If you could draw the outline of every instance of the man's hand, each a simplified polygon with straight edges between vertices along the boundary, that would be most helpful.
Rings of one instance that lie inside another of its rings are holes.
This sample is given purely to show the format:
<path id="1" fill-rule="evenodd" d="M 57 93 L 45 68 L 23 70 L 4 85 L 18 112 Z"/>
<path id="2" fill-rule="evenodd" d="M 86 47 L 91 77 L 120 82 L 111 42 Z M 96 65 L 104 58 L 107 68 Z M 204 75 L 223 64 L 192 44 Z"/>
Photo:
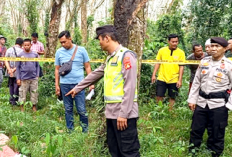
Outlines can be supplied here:
<path id="1" fill-rule="evenodd" d="M 8 73 L 10 77 L 13 77 L 13 72 L 11 68 L 9 71 L 8 69 Z"/>
<path id="2" fill-rule="evenodd" d="M 12 68 L 14 69 L 11 69 L 13 73 L 16 71 L 16 68 Z"/>
<path id="3" fill-rule="evenodd" d="M 17 85 L 20 86 L 21 86 L 21 80 L 17 80 Z"/>
<path id="4" fill-rule="evenodd" d="M 90 91 L 96 87 L 94 85 L 90 85 L 92 86 L 89 86 L 89 91 Z"/>
<path id="5" fill-rule="evenodd" d="M 117 120 L 117 129 L 122 131 L 126 129 L 127 127 L 127 119 L 126 118 L 118 117 Z"/>
<path id="6" fill-rule="evenodd" d="M 77 93 L 74 89 L 70 90 L 65 96 L 67 96 L 71 94 L 71 95 L 73 99 Z"/>
<path id="7" fill-rule="evenodd" d="M 196 106 L 196 104 L 188 103 L 190 104 L 188 104 L 190 109 L 193 111 L 195 110 Z"/>
<path id="8" fill-rule="evenodd" d="M 156 78 L 155 74 L 153 77 L 152 75 L 152 79 L 151 81 L 152 85 L 154 82 L 155 84 Z"/>
<path id="9" fill-rule="evenodd" d="M 56 89 L 56 95 L 59 96 L 60 96 L 60 86 L 56 86 L 55 91 Z"/>
<path id="10" fill-rule="evenodd" d="M 177 89 L 178 88 L 181 88 L 182 84 L 182 81 L 178 81 L 176 84 Z"/>

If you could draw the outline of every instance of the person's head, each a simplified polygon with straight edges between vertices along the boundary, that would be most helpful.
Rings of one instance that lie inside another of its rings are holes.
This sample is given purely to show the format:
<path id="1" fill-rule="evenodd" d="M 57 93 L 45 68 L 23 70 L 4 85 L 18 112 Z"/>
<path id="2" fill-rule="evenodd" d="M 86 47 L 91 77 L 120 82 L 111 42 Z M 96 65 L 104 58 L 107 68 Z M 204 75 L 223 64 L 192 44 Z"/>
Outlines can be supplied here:
<path id="1" fill-rule="evenodd" d="M 178 39 L 179 38 L 178 35 L 174 34 L 170 34 L 168 37 L 168 39 L 169 49 L 174 50 L 176 49 L 179 42 Z"/>
<path id="2" fill-rule="evenodd" d="M 15 44 L 20 46 L 21 47 L 22 47 L 24 40 L 21 38 L 17 38 L 15 42 Z"/>
<path id="3" fill-rule="evenodd" d="M 72 41 L 71 37 L 70 32 L 66 30 L 67 31 L 62 31 L 58 36 L 60 42 L 62 46 L 63 47 L 68 50 L 69 49 L 72 47 Z"/>
<path id="4" fill-rule="evenodd" d="M 31 38 L 34 44 L 35 43 L 38 41 L 38 33 L 35 32 L 31 34 Z"/>
<path id="5" fill-rule="evenodd" d="M 225 38 L 218 37 L 214 37 L 212 38 L 211 39 L 211 54 L 213 58 L 213 59 L 217 60 L 221 59 L 224 55 L 225 51 L 226 52 L 228 44 L 227 40 L 223 39 Z"/>
<path id="6" fill-rule="evenodd" d="M 232 37 L 228 40 L 228 44 L 230 45 L 227 46 L 227 50 L 231 51 L 232 53 Z"/>
<path id="7" fill-rule="evenodd" d="M 211 39 L 210 38 L 206 40 L 205 45 L 205 50 L 209 56 L 210 54 L 211 56 Z"/>
<path id="8" fill-rule="evenodd" d="M 111 46 L 116 43 L 117 44 L 119 44 L 117 31 L 116 30 L 114 26 L 112 25 L 106 25 L 104 26 L 103 26 L 96 28 L 96 32 L 97 36 L 96 35 L 95 39 L 98 39 L 101 47 L 103 51 L 108 51 Z"/>
<path id="9" fill-rule="evenodd" d="M 6 38 L 2 35 L 0 35 L 0 45 L 4 46 L 6 41 Z"/>
<path id="10" fill-rule="evenodd" d="M 31 39 L 27 38 L 25 40 L 24 38 L 23 45 L 24 49 L 26 52 L 30 52 L 31 46 Z"/>
<path id="11" fill-rule="evenodd" d="M 203 50 L 201 45 L 199 44 L 195 44 L 192 46 L 192 50 L 193 52 L 195 57 L 200 58 L 201 58 L 203 54 Z"/>

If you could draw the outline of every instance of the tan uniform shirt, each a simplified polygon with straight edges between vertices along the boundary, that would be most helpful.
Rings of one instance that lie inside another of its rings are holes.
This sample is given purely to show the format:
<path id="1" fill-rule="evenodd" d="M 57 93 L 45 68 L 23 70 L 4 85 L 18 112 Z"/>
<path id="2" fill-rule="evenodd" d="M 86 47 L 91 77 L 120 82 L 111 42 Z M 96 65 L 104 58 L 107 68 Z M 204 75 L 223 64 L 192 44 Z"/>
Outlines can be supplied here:
<path id="1" fill-rule="evenodd" d="M 225 104 L 225 98 L 210 99 L 206 99 L 202 97 L 198 94 L 200 89 L 206 93 L 207 95 L 211 92 L 215 92 L 224 91 L 228 89 L 231 89 L 232 77 L 232 62 L 224 56 L 221 60 L 217 61 L 213 61 L 211 56 L 202 59 L 198 69 L 197 70 L 195 76 L 190 93 L 188 99 L 188 103 L 196 104 L 201 107 L 204 108 L 206 107 L 206 104 L 208 104 L 209 108 L 212 109 L 224 106 Z M 228 102 L 229 103 L 231 103 L 231 95 Z"/>
<path id="2" fill-rule="evenodd" d="M 135 91 L 137 83 L 137 60 L 135 55 L 131 52 L 126 52 L 124 57 L 129 57 L 130 59 L 131 64 L 131 68 L 126 70 L 124 67 L 124 62 L 122 65 L 122 73 L 124 80 L 124 86 L 123 91 L 124 89 L 124 95 L 123 99 L 121 103 L 112 103 L 106 104 L 105 111 L 105 115 L 107 119 L 117 119 L 118 117 L 127 118 L 127 119 L 132 118 L 137 118 L 138 116 L 138 103 L 133 101 L 134 99 Z M 92 72 L 82 81 L 74 88 L 76 92 L 79 92 L 90 85 L 95 83 L 101 79 L 104 75 L 104 72 L 105 64 L 103 64 L 98 68 L 96 69 Z M 114 53 L 109 57 L 113 57 L 115 55 L 115 51 Z"/>

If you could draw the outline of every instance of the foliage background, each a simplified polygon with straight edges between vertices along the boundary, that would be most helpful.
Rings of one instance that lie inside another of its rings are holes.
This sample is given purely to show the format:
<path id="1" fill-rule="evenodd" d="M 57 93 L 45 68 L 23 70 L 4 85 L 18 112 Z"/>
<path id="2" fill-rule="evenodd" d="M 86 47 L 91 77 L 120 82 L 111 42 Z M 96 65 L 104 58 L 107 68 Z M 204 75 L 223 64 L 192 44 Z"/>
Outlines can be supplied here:
<path id="1" fill-rule="evenodd" d="M 75 131 L 71 134 L 66 134 L 65 127 L 64 109 L 63 104 L 56 99 L 54 85 L 54 68 L 53 63 L 45 63 L 44 68 L 45 76 L 39 80 L 39 96 L 38 112 L 32 114 L 30 101 L 26 106 L 26 112 L 23 113 L 19 111 L 19 107 L 13 107 L 9 105 L 8 100 L 7 78 L 4 79 L 5 87 L 0 89 L 0 130 L 12 138 L 9 144 L 14 150 L 33 157 L 49 156 L 63 157 L 86 156 L 93 156 L 100 157 L 109 155 L 106 143 L 106 133 L 104 113 L 103 92 L 103 80 L 99 81 L 96 85 L 96 97 L 91 101 L 87 102 L 87 106 L 90 122 L 89 134 L 82 134 L 81 129 L 78 123 L 79 119 L 75 110 Z M 189 142 L 188 144 L 192 112 L 188 109 L 187 105 L 189 74 L 189 70 L 185 67 L 183 86 L 180 91 L 175 107 L 174 111 L 168 113 L 167 98 L 163 103 L 155 104 L 155 84 L 151 84 L 151 77 L 153 70 L 153 65 L 146 64 L 142 64 L 141 79 L 139 90 L 139 104 L 140 116 L 138 123 L 139 136 L 141 147 L 140 151 L 142 156 L 147 157 L 164 157 L 168 156 L 175 157 L 184 157 L 189 156 L 188 152 Z M 161 15 L 157 21 L 147 20 L 147 31 L 143 59 L 155 59 L 157 53 L 160 48 L 167 45 L 167 34 L 176 33 L 180 36 L 180 42 L 179 47 L 185 51 L 187 57 L 191 52 L 191 47 L 192 43 L 201 43 L 204 47 L 204 43 L 209 37 L 216 36 L 221 36 L 227 38 L 232 37 L 232 2 L 228 0 L 195 0 L 190 2 L 186 8 L 182 8 L 182 0 L 175 0 L 170 10 L 165 14 Z M 88 42 L 82 45 L 81 40 L 80 26 L 75 21 L 75 27 L 71 29 L 74 43 L 85 46 L 91 59 L 104 59 L 105 53 L 101 51 L 98 41 L 94 40 L 91 35 L 91 31 L 88 32 Z M 0 33 L 7 37 L 7 48 L 13 45 L 17 36 L 26 37 L 21 34 L 14 34 L 12 29 L 8 23 L 0 22 Z M 28 28 L 31 32 L 35 30 L 39 32 L 39 40 L 45 44 L 44 30 L 46 32 L 48 22 L 41 28 L 36 25 L 37 20 L 31 16 L 39 17 L 36 11 L 32 14 L 28 14 L 28 19 L 32 18 L 31 24 Z M 232 156 L 231 150 L 232 148 L 232 126 L 229 125 L 226 130 L 224 157 Z M 198 155 L 201 157 L 211 156 L 209 152 L 205 150 L 205 144 L 203 144 Z M 38 4 L 33 1 L 32 7 L 26 6 L 28 10 L 24 9 L 29 13 L 33 9 L 35 10 Z M 88 29 L 90 30 L 93 26 L 92 24 L 94 20 L 93 16 L 88 17 Z M 112 23 L 112 19 L 107 19 L 103 21 L 98 21 L 98 25 L 102 25 Z M 100 65 L 98 64 L 90 63 L 93 70 Z M 205 143 L 207 135 L 204 135 L 204 143 Z M 232 120 L 230 115 L 229 123 L 230 125 Z M 112 9 L 108 11 L 111 13 Z"/>

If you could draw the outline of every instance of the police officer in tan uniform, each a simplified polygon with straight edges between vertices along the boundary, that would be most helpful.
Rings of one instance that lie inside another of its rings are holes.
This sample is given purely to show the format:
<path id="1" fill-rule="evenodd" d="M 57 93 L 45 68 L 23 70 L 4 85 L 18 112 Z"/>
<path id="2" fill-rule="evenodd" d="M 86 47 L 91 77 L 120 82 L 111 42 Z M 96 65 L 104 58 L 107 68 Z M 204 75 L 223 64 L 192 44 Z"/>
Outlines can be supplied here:
<path id="1" fill-rule="evenodd" d="M 224 147 L 224 141 L 225 129 L 228 123 L 228 109 L 226 106 L 230 107 L 232 102 L 230 95 L 229 89 L 231 88 L 232 78 L 232 62 L 224 56 L 228 42 L 224 38 L 218 37 L 212 37 L 211 40 L 211 56 L 202 59 L 199 67 L 196 73 L 192 86 L 188 99 L 189 107 L 195 113 L 193 113 L 191 129 L 190 136 L 190 144 L 194 145 L 190 148 L 190 152 L 194 153 L 193 149 L 197 149 L 201 145 L 202 139 L 205 129 L 207 129 L 208 137 L 207 144 L 207 148 L 212 151 L 212 156 L 217 157 L 221 155 L 223 151 Z"/>
<path id="2" fill-rule="evenodd" d="M 94 83 L 98 81 L 104 76 L 104 97 L 106 105 L 105 109 L 105 113 L 107 126 L 107 142 L 109 149 L 109 151 L 112 157 L 140 157 L 139 150 L 140 146 L 139 144 L 137 128 L 138 109 L 137 96 L 137 57 L 135 53 L 122 46 L 118 41 L 117 33 L 113 25 L 107 25 L 106 26 L 98 27 L 96 30 L 97 35 L 96 39 L 98 39 L 100 43 L 102 50 L 107 51 L 108 55 L 106 62 L 92 72 L 82 81 L 73 89 L 65 95 L 71 94 L 73 96 L 85 88 Z"/>

